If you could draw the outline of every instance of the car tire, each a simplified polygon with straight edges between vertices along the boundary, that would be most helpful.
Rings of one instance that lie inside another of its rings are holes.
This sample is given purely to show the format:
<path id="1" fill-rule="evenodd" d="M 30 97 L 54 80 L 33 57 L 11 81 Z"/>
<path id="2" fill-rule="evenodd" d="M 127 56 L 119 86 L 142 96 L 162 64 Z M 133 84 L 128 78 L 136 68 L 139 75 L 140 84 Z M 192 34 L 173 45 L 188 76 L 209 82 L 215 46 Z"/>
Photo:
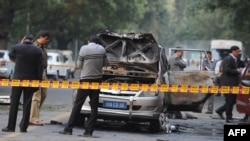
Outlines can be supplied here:
<path id="1" fill-rule="evenodd" d="M 150 121 L 150 125 L 149 130 L 151 133 L 157 133 L 161 131 L 160 124 L 159 120 L 152 120 L 154 121 Z"/>
<path id="2" fill-rule="evenodd" d="M 75 71 L 71 72 L 70 71 L 70 75 L 73 80 L 75 77 L 74 73 L 75 75 Z"/>
<path id="3" fill-rule="evenodd" d="M 64 80 L 68 80 L 70 75 L 70 73 L 68 69 L 66 73 L 66 74 L 63 78 Z"/>
<path id="4" fill-rule="evenodd" d="M 13 77 L 13 71 L 11 71 L 8 77 L 8 79 L 12 79 Z"/>
<path id="5" fill-rule="evenodd" d="M 150 121 L 149 131 L 152 133 L 157 133 L 163 131 L 164 133 L 166 129 L 166 125 L 168 124 L 168 119 L 165 113 L 161 113 L 158 118 L 158 119 Z"/>
<path id="6" fill-rule="evenodd" d="M 54 75 L 54 80 L 59 80 L 59 74 L 58 70 L 55 76 Z"/>

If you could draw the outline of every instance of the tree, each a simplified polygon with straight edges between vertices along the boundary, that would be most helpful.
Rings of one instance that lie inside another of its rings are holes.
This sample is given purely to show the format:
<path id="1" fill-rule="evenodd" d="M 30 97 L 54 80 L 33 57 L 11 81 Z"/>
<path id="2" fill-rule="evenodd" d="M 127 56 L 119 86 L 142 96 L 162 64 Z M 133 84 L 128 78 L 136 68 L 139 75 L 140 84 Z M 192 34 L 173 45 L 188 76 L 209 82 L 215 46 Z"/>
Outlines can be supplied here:
<path id="1" fill-rule="evenodd" d="M 0 49 L 6 49 L 7 47 L 7 42 L 8 36 L 11 30 L 11 26 L 13 22 L 14 16 L 15 18 L 15 13 L 21 9 L 24 8 L 27 3 L 29 3 L 29 1 L 22 2 L 17 0 L 1 0 L 0 3 L 0 37 Z"/>
<path id="2" fill-rule="evenodd" d="M 17 0 L 3 0 L 1 3 L 2 8 L 0 20 L 5 22 L 0 22 L 1 29 L 6 29 L 1 31 L 0 36 L 1 48 L 6 48 L 6 43 L 9 39 L 9 42 L 17 42 L 24 34 L 28 33 L 36 35 L 37 31 L 41 29 L 46 29 L 50 31 L 52 36 L 51 41 L 50 47 L 60 49 L 67 49 L 68 45 L 76 39 L 84 39 L 90 35 L 102 29 L 108 29 L 120 31 L 131 28 L 131 30 L 134 29 L 134 25 L 142 19 L 145 10 L 144 8 L 147 1 L 145 0 L 140 1 L 128 0 L 125 1 L 121 0 L 120 1 L 116 0 L 77 0 L 73 1 L 67 0 L 52 0 L 36 1 L 28 0 L 24 2 L 21 2 Z M 10 13 L 6 13 L 7 10 Z"/>
<path id="3" fill-rule="evenodd" d="M 218 0 L 205 0 L 197 2 L 196 6 L 198 5 L 201 9 L 205 8 L 208 11 L 210 11 L 214 13 L 219 10 L 224 11 L 223 15 L 224 23 L 225 27 L 224 32 L 230 35 L 230 38 L 238 40 L 243 41 L 244 45 L 246 46 L 250 46 L 250 40 L 249 42 L 250 35 L 248 32 L 250 29 L 250 16 L 245 13 L 249 13 L 250 11 L 249 6 L 250 8 L 250 1 L 248 0 L 239 0 L 241 1 L 235 0 L 222 0 L 224 1 Z"/>

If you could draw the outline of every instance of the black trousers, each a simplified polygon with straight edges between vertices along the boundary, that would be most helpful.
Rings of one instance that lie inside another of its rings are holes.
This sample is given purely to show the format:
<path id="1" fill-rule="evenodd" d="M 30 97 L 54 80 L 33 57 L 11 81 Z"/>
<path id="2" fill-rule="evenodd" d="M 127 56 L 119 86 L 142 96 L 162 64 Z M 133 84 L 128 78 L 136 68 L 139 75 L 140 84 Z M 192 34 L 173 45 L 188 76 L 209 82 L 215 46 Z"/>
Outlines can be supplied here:
<path id="1" fill-rule="evenodd" d="M 38 88 L 24 87 L 12 87 L 12 91 L 10 99 L 10 103 L 9 118 L 7 128 L 13 130 L 15 130 L 16 126 L 16 124 L 18 109 L 19 103 L 22 92 L 23 92 L 23 115 L 20 123 L 19 126 L 21 130 L 27 130 L 29 123 L 30 114 L 31 104 L 33 94 L 37 89 Z"/>
<path id="2" fill-rule="evenodd" d="M 232 118 L 233 114 L 232 115 L 233 108 L 234 104 L 235 106 L 236 100 L 237 95 L 235 94 L 224 94 L 225 98 L 225 102 L 224 105 L 223 105 L 216 110 L 221 113 L 226 112 L 226 119 L 228 120 Z"/>
<path id="3" fill-rule="evenodd" d="M 90 99 L 90 101 L 91 112 L 90 116 L 86 122 L 84 128 L 85 126 L 85 132 L 88 133 L 92 134 L 92 133 L 94 130 L 97 118 L 99 101 L 99 96 L 100 90 L 86 89 L 78 89 L 75 101 L 72 109 L 71 114 L 68 121 L 68 125 L 65 128 L 65 130 L 72 130 L 73 126 L 74 127 L 76 120 L 79 116 L 81 109 L 87 97 L 88 95 Z M 99 82 L 102 80 L 83 80 L 87 82 Z M 83 81 L 82 79 L 80 82 L 84 82 Z"/>

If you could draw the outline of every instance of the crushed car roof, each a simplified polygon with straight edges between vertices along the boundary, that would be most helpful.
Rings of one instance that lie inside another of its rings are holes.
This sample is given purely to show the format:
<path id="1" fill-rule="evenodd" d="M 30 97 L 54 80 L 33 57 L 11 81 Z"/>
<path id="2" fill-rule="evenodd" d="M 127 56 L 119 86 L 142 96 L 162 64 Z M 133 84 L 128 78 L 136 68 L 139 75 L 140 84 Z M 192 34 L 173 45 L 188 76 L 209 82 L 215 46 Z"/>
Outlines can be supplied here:
<path id="1" fill-rule="evenodd" d="M 110 62 L 110 66 L 119 68 L 122 68 L 123 73 L 118 75 L 127 75 L 127 73 L 125 72 L 131 71 L 135 71 L 139 72 L 140 71 L 144 73 L 150 73 L 154 74 L 154 78 L 158 72 L 158 68 L 159 56 L 160 49 L 158 44 L 155 39 L 151 33 L 130 33 L 120 34 L 106 30 L 98 33 L 97 35 L 100 39 L 101 44 L 103 45 L 106 50 L 108 58 Z M 111 72 L 112 73 L 116 72 L 120 69 L 115 70 L 117 71 Z"/>

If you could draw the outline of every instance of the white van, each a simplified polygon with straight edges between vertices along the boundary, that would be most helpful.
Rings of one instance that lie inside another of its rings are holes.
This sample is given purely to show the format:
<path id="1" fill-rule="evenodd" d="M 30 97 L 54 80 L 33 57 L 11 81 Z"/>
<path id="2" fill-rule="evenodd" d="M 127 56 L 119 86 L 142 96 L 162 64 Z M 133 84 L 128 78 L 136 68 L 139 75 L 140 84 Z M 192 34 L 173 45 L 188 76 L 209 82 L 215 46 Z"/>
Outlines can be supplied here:
<path id="1" fill-rule="evenodd" d="M 74 78 L 75 70 L 75 61 L 73 59 L 73 52 L 70 50 L 61 50 L 62 55 L 64 56 L 65 60 L 64 64 L 69 67 L 70 71 L 70 77 L 73 78 Z"/>
<path id="2" fill-rule="evenodd" d="M 219 60 L 222 58 L 223 58 L 223 54 L 227 53 L 228 55 L 230 52 L 230 48 L 233 46 L 238 46 L 240 48 L 241 52 L 241 59 L 244 60 L 245 58 L 245 48 L 244 48 L 242 43 L 241 41 L 233 40 L 219 39 L 215 39 L 217 40 L 212 40 L 211 42 L 210 49 L 212 53 L 214 59 Z"/>
<path id="3" fill-rule="evenodd" d="M 61 77 L 65 80 L 69 79 L 70 71 L 68 67 L 65 67 L 65 62 L 64 58 L 62 54 L 58 52 L 52 52 L 48 51 L 48 53 L 47 51 L 48 59 L 47 74 L 48 78 L 53 77 L 55 81 L 56 80 L 57 80 Z"/>

